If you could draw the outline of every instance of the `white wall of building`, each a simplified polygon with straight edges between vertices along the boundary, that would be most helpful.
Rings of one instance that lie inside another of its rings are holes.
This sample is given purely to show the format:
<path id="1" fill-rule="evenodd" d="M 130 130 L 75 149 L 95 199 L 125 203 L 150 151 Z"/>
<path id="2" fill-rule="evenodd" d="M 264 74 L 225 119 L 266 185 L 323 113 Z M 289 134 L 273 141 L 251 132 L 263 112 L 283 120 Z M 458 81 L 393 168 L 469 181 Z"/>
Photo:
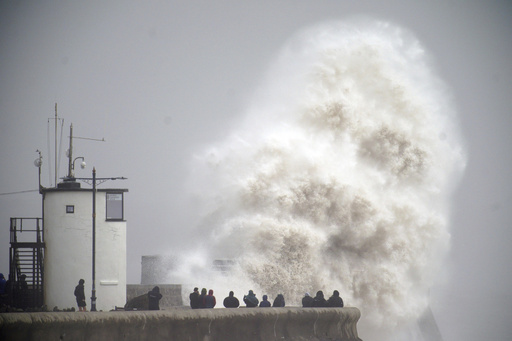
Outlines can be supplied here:
<path id="1" fill-rule="evenodd" d="M 57 189 L 45 192 L 44 205 L 44 238 L 46 244 L 44 266 L 44 277 L 45 303 L 51 310 L 56 305 L 59 309 L 77 307 L 74 295 L 74 289 L 80 279 L 84 279 L 87 309 L 91 309 L 92 271 L 92 189 Z M 103 190 L 96 193 L 96 298 L 96 310 L 107 311 L 126 304 L 126 221 L 106 221 L 106 192 Z M 74 205 L 74 213 L 66 213 L 66 205 Z"/>

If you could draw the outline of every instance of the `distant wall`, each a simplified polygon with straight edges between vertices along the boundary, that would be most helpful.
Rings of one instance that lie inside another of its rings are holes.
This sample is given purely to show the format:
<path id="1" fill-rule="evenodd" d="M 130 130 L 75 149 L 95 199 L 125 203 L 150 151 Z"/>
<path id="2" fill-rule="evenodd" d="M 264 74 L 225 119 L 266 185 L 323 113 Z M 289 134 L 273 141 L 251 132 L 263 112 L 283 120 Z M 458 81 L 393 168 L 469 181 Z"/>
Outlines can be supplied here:
<path id="1" fill-rule="evenodd" d="M 111 312 L 37 313 L 14 313 L 0 314 L 0 339 L 13 341 L 42 340 L 79 340 L 84 341 L 95 340 L 156 341 L 161 340 L 190 341 L 194 340 L 201 341 L 231 340 L 246 341 L 290 340 L 329 341 L 359 341 L 356 324 L 360 317 L 360 311 L 356 308 L 295 308 L 249 308 L 227 309 L 204 309 L 194 310 L 181 308 L 165 311 L 138 311 L 134 312 L 116 311 Z"/>

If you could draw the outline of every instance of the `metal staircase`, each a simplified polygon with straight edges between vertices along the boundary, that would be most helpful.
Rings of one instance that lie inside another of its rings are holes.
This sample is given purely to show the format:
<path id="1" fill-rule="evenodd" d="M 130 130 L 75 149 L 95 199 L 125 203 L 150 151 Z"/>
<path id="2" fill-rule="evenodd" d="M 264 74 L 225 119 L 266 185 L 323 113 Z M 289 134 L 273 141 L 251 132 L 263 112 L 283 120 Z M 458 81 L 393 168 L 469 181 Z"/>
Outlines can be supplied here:
<path id="1" fill-rule="evenodd" d="M 41 218 L 11 218 L 10 223 L 10 242 L 9 265 L 9 272 L 15 282 L 14 291 L 11 298 L 11 302 L 13 306 L 24 309 L 42 306 L 44 301 L 43 280 L 44 276 L 43 261 L 45 244 Z"/>

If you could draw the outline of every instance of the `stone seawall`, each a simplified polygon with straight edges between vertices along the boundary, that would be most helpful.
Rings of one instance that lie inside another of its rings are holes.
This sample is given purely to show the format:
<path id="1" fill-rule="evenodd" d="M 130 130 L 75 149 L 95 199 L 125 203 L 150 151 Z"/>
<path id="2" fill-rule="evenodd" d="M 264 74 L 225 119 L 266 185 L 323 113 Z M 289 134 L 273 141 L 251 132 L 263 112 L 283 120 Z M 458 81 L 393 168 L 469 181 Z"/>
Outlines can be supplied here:
<path id="1" fill-rule="evenodd" d="M 226 340 L 251 341 L 288 340 L 329 341 L 359 341 L 356 325 L 360 317 L 360 311 L 356 308 L 301 308 L 292 307 L 288 308 L 249 308 L 227 309 L 203 309 L 199 310 L 183 309 L 176 309 L 164 311 L 140 311 L 84 312 L 20 313 L 0 313 L 0 340 L 20 341 L 69 340 L 90 341 L 94 340 L 153 341 L 165 340 L 188 341 L 222 341 Z"/>

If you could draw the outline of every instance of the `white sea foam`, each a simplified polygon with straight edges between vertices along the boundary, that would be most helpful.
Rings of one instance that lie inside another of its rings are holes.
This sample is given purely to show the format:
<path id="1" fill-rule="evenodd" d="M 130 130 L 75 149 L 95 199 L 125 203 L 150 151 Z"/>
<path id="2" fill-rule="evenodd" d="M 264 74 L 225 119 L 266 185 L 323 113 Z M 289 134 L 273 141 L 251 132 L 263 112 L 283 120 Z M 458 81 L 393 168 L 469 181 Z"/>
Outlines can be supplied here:
<path id="1" fill-rule="evenodd" d="M 327 297 L 336 289 L 341 293 L 346 305 L 359 307 L 363 317 L 359 324 L 384 334 L 417 319 L 428 304 L 428 293 L 449 247 L 449 205 L 450 195 L 464 167 L 465 157 L 447 87 L 436 77 L 423 48 L 412 35 L 389 23 L 359 21 L 330 23 L 301 32 L 286 45 L 245 114 L 247 119 L 224 141 L 212 145 L 197 157 L 191 182 L 201 198 L 200 214 L 205 217 L 197 230 L 200 252 L 209 261 L 192 266 L 185 260 L 173 277 L 195 286 L 212 286 L 220 296 L 232 289 L 239 298 L 251 288 L 259 295 L 283 293 L 288 304 L 299 304 L 304 293 L 323 290 Z M 228 277 L 210 270 L 212 259 L 233 259 L 236 263 Z"/>

